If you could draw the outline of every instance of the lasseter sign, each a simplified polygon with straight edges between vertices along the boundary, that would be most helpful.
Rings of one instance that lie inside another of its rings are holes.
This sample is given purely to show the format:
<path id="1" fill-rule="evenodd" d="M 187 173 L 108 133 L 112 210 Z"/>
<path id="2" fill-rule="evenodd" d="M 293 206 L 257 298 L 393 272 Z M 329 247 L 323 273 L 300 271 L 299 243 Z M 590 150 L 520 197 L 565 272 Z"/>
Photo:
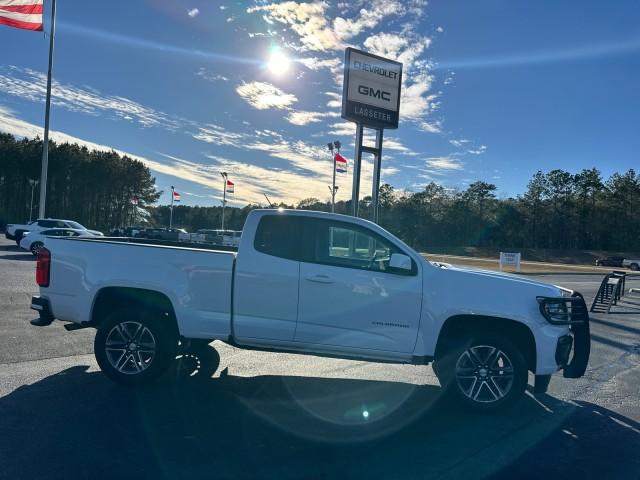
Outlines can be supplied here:
<path id="1" fill-rule="evenodd" d="M 402 63 L 387 59 L 365 52 L 351 48 L 347 48 L 345 54 L 345 67 L 343 91 L 342 118 L 376 129 L 398 129 L 400 98 L 402 75 Z"/>

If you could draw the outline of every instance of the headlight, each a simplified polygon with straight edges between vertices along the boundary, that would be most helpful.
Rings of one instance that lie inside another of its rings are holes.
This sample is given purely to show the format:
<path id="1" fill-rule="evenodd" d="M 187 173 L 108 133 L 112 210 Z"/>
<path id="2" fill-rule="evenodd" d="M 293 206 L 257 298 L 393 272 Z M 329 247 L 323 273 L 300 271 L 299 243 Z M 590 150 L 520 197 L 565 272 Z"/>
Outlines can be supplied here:
<path id="1" fill-rule="evenodd" d="M 561 315 L 566 315 L 567 311 L 567 307 L 565 302 L 560 302 L 556 303 L 546 303 L 542 306 L 548 316 L 552 317 L 558 317 Z"/>
<path id="2" fill-rule="evenodd" d="M 539 304 L 540 312 L 548 322 L 557 325 L 568 325 L 574 323 L 583 323 L 588 320 L 588 315 L 586 305 L 582 296 L 577 294 L 571 297 L 544 297 L 540 296 L 536 297 Z"/>

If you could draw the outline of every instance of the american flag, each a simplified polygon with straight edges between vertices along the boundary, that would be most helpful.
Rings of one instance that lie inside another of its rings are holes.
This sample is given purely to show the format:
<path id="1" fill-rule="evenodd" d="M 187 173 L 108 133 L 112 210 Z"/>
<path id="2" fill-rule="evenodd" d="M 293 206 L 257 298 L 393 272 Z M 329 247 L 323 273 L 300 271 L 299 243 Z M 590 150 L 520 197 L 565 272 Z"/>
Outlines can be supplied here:
<path id="1" fill-rule="evenodd" d="M 43 0 L 0 0 L 0 25 L 6 25 L 12 27 L 29 30 L 41 31 L 43 28 Z"/>
<path id="2" fill-rule="evenodd" d="M 173 191 L 173 201 L 175 202 L 179 202 L 180 200 L 181 195 L 177 191 Z"/>
<path id="3" fill-rule="evenodd" d="M 346 173 L 347 171 L 347 159 L 343 157 L 340 153 L 336 153 L 335 156 L 335 164 L 336 172 L 342 173 Z"/>
<path id="4" fill-rule="evenodd" d="M 226 192 L 229 193 L 234 193 L 234 183 L 229 180 L 227 180 L 226 183 Z"/>

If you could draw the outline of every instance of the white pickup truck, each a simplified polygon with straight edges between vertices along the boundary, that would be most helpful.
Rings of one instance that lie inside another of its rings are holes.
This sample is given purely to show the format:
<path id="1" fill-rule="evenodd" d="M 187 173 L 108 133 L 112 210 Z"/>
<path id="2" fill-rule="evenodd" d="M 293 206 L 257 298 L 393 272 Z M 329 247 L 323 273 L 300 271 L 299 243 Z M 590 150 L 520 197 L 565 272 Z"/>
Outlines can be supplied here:
<path id="1" fill-rule="evenodd" d="M 523 395 L 530 370 L 535 374 L 535 392 L 544 392 L 553 373 L 563 368 L 565 377 L 582 377 L 588 361 L 590 346 L 588 315 L 582 296 L 565 289 L 515 276 L 431 263 L 378 225 L 365 220 L 342 215 L 296 210 L 253 210 L 247 218 L 237 252 L 163 245 L 158 242 L 115 238 L 51 239 L 38 255 L 36 275 L 41 294 L 33 298 L 31 307 L 41 314 L 32 324 L 46 326 L 56 319 L 68 321 L 67 331 L 90 326 L 97 329 L 94 346 L 97 362 L 106 375 L 118 382 L 132 386 L 160 377 L 175 357 L 179 343 L 221 341 L 243 348 L 385 362 L 423 365 L 431 362 L 443 388 L 467 405 L 481 409 L 501 409 Z"/>
<path id="2" fill-rule="evenodd" d="M 622 264 L 625 267 L 627 267 L 634 271 L 636 271 L 640 270 L 640 259 L 623 259 Z"/>

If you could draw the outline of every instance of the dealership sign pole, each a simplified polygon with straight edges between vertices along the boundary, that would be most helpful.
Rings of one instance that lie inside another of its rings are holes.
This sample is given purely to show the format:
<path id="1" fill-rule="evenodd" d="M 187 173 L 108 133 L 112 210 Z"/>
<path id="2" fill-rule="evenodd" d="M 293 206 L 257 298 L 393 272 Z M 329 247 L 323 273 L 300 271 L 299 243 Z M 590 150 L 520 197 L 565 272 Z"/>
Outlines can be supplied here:
<path id="1" fill-rule="evenodd" d="M 348 47 L 345 52 L 345 67 L 343 89 L 342 118 L 356 123 L 355 155 L 353 169 L 352 208 L 352 216 L 358 216 L 358 211 L 362 153 L 374 154 L 374 166 L 372 192 L 373 221 L 378 222 L 379 189 L 383 138 L 383 129 L 398 129 L 400 98 L 402 79 L 402 63 L 387 59 Z M 363 146 L 364 128 L 370 128 L 376 131 L 375 147 Z"/>

